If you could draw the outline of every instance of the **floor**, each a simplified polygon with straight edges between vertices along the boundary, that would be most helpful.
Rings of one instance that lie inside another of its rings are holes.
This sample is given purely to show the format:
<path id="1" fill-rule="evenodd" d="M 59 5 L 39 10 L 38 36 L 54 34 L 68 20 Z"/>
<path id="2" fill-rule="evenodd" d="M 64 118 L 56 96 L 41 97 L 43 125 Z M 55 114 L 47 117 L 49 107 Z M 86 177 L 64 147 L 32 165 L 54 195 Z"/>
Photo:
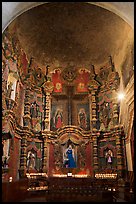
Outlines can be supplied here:
<path id="1" fill-rule="evenodd" d="M 44 197 L 39 197 L 35 198 L 37 197 L 33 198 L 28 198 L 20 202 L 48 202 L 46 198 L 45 199 L 45 195 Z M 129 202 L 122 199 L 118 198 L 115 202 Z M 63 202 L 65 202 L 64 200 Z M 54 200 L 54 202 L 55 202 L 55 201 Z M 76 201 L 75 200 L 75 202 L 76 202 Z"/>

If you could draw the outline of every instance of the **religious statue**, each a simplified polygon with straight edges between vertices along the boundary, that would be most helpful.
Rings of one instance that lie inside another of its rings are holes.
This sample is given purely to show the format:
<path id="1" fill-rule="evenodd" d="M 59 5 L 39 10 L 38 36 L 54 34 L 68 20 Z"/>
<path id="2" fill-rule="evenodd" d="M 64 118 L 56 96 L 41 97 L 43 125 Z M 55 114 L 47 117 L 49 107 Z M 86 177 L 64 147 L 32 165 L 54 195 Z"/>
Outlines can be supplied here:
<path id="1" fill-rule="evenodd" d="M 111 150 L 110 149 L 106 152 L 105 156 L 106 160 L 106 164 L 108 165 L 112 165 L 112 160 L 113 154 Z"/>
<path id="2" fill-rule="evenodd" d="M 28 156 L 27 160 L 28 158 L 27 165 L 28 169 L 35 169 L 35 164 L 36 166 L 35 159 L 35 154 L 30 151 L 29 153 L 28 151 Z"/>
<path id="3" fill-rule="evenodd" d="M 71 143 L 65 151 L 64 154 L 64 166 L 67 168 L 75 168 L 76 167 L 75 158 L 74 160 L 75 157 L 74 152 L 74 148 L 73 150 Z"/>

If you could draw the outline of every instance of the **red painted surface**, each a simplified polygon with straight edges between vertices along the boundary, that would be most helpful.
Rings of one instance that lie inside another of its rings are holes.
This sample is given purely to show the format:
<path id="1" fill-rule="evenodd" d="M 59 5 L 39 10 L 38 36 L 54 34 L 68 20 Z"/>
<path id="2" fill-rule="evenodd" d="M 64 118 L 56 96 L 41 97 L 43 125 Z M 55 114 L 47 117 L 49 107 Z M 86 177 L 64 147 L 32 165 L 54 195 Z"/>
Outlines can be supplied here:
<path id="1" fill-rule="evenodd" d="M 22 69 L 24 73 L 25 76 L 27 74 L 28 66 L 28 61 L 25 53 L 23 53 L 25 52 L 21 53 L 21 61 Z"/>
<path id="2" fill-rule="evenodd" d="M 77 85 L 77 92 L 88 92 L 87 83 L 88 85 L 90 75 L 88 71 L 87 73 L 87 71 L 83 69 L 84 70 L 81 70 L 76 79 L 75 82 Z"/>
<path id="3" fill-rule="evenodd" d="M 49 173 L 48 171 L 49 175 L 52 174 L 52 171 L 55 167 L 54 162 L 55 164 L 54 153 L 54 145 L 51 143 L 50 142 L 49 149 Z"/>
<path id="4" fill-rule="evenodd" d="M 18 138 L 14 137 L 13 140 L 13 148 L 10 148 L 10 152 L 9 165 L 9 177 L 12 177 L 14 182 L 17 178 L 18 171 L 20 159 L 20 143 Z"/>
<path id="5" fill-rule="evenodd" d="M 54 87 L 54 92 L 59 93 L 63 92 L 62 91 L 62 85 L 63 85 L 60 75 L 60 73 L 61 75 L 60 70 L 55 70 L 55 73 L 52 74 L 52 80 Z"/>
<path id="6" fill-rule="evenodd" d="M 86 147 L 86 169 L 89 169 L 90 171 L 90 175 L 94 174 L 93 173 L 93 151 L 91 143 L 88 143 Z"/>

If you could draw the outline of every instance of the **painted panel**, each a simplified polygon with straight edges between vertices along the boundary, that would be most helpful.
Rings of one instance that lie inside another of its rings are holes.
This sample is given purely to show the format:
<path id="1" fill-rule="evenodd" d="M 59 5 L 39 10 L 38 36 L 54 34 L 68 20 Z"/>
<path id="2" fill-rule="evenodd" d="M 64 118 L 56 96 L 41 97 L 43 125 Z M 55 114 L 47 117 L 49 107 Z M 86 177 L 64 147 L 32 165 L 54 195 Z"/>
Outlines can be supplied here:
<path id="1" fill-rule="evenodd" d="M 51 130 L 55 130 L 62 127 L 63 125 L 63 120 L 64 122 L 63 117 L 63 111 L 64 109 L 62 105 L 58 105 L 54 104 L 52 105 L 51 116 Z"/>
<path id="2" fill-rule="evenodd" d="M 85 130 L 89 130 L 90 128 L 90 116 L 89 111 L 90 113 L 89 108 L 89 104 L 88 103 L 86 104 L 77 104 L 77 116 L 78 124 L 81 128 Z"/>
<path id="3" fill-rule="evenodd" d="M 52 81 L 54 85 L 54 92 L 59 93 L 63 92 L 62 91 L 62 83 L 63 85 L 60 75 L 61 74 L 59 69 L 54 71 L 56 72 L 52 74 Z"/>
<path id="4" fill-rule="evenodd" d="M 79 72 L 79 73 L 75 81 L 76 85 L 77 83 L 76 90 L 79 94 L 80 93 L 84 92 L 88 92 L 88 88 L 87 85 L 89 81 L 89 72 L 84 69 L 81 69 Z"/>

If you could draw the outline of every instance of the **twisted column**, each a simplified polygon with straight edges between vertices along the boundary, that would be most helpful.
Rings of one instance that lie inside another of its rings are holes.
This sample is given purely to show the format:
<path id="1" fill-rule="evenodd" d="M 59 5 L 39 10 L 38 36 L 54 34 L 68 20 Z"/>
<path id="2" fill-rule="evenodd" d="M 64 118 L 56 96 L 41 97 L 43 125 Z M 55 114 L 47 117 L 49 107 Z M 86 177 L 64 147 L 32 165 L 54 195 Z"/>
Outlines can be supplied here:
<path id="1" fill-rule="evenodd" d="M 50 131 L 50 119 L 51 105 L 51 95 L 48 91 L 46 94 L 45 110 L 44 125 L 45 123 L 44 127 L 44 130 L 48 131 L 49 129 Z"/>
<path id="2" fill-rule="evenodd" d="M 92 134 L 93 138 L 93 165 L 94 171 L 95 173 L 98 169 L 98 135 L 99 137 L 98 133 L 94 133 Z"/>
<path id="3" fill-rule="evenodd" d="M 25 177 L 27 169 L 26 165 L 27 163 L 27 150 L 26 152 L 27 148 L 27 136 L 25 133 L 22 137 L 21 143 L 21 147 L 20 162 L 20 167 L 19 171 L 21 179 L 23 177 Z"/>
<path id="4" fill-rule="evenodd" d="M 123 162 L 122 148 L 121 141 L 121 135 L 120 131 L 119 131 L 115 133 L 116 135 L 116 145 L 117 159 L 117 166 L 118 176 L 121 177 L 122 177 Z"/>
<path id="5" fill-rule="evenodd" d="M 42 169 L 44 173 L 47 173 L 48 169 L 47 160 L 48 159 L 47 155 L 48 145 L 47 140 L 47 136 L 45 135 L 43 135 L 44 140 L 43 143 L 43 156 Z"/>
<path id="6" fill-rule="evenodd" d="M 94 90 L 92 90 L 91 94 L 92 108 L 92 121 L 91 119 L 92 126 L 92 130 L 94 131 L 98 129 L 95 127 L 97 127 L 97 123 L 96 112 L 96 98 L 95 94 L 96 94 Z"/>
<path id="7" fill-rule="evenodd" d="M 24 113 L 23 120 L 24 126 L 29 128 L 29 130 L 31 126 L 29 125 L 31 125 L 30 120 L 31 120 L 30 113 L 30 104 L 31 106 L 30 102 L 29 98 L 30 100 L 30 89 L 31 88 L 27 87 L 25 93 L 24 108 Z"/>

